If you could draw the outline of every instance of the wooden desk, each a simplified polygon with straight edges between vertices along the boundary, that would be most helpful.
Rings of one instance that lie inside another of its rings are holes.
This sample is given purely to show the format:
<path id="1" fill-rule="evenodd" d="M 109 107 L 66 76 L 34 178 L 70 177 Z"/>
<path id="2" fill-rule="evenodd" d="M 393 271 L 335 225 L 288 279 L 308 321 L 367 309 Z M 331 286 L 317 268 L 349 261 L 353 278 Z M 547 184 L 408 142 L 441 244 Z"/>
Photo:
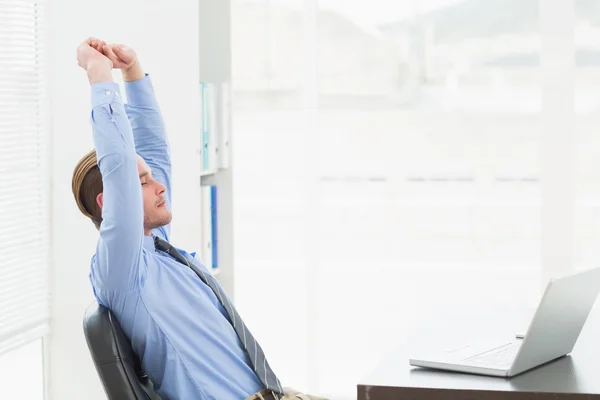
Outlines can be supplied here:
<path id="1" fill-rule="evenodd" d="M 473 375 L 423 369 L 410 366 L 408 360 L 420 346 L 430 346 L 440 342 L 441 335 L 447 338 L 448 343 L 456 343 L 457 337 L 477 337 L 487 331 L 488 333 L 503 329 L 502 336 L 511 335 L 527 326 L 528 318 L 524 321 L 522 312 L 518 317 L 512 312 L 497 314 L 486 312 L 477 314 L 466 312 L 456 316 L 446 311 L 433 318 L 439 318 L 417 334 L 418 338 L 398 349 L 371 374 L 358 385 L 358 400 L 426 400 L 454 400 L 467 399 L 471 400 L 530 399 L 538 400 L 583 399 L 600 399 L 600 307 L 596 306 L 585 325 L 573 352 L 568 356 L 509 379 Z"/>

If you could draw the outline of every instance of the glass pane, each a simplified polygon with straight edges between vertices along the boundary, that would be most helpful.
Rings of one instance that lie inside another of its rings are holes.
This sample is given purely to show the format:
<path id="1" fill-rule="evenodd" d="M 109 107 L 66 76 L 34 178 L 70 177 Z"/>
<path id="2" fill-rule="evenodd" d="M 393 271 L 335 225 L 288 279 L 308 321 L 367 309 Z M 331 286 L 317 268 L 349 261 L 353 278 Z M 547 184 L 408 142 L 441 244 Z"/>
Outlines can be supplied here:
<path id="1" fill-rule="evenodd" d="M 30 343 L 4 354 L 0 355 L 0 377 L 2 398 L 11 399 L 44 400 L 44 384 L 42 340 L 41 338 Z"/>
<path id="2" fill-rule="evenodd" d="M 269 348 L 265 349 L 283 382 L 335 398 L 353 398 L 357 383 L 393 348 L 404 341 L 429 308 L 444 302 L 531 305 L 540 298 L 540 134 L 541 86 L 537 0 L 412 0 L 317 0 L 316 16 L 311 16 L 311 0 L 233 0 L 232 9 L 235 200 L 236 300 Z M 316 337 L 308 339 L 310 328 L 289 330 L 283 337 L 257 309 L 269 302 L 270 314 L 293 316 L 296 325 L 315 322 Z M 269 292 L 256 293 L 256 284 L 289 288 L 294 294 L 272 303 Z M 310 181 L 314 168 L 318 170 L 316 182 Z"/>
<path id="3" fill-rule="evenodd" d="M 407 339 L 418 321 L 426 316 L 428 309 L 444 303 L 485 303 L 527 305 L 539 300 L 540 262 L 540 128 L 541 92 L 537 1 L 401 1 L 319 0 L 318 27 L 318 80 L 319 100 L 318 129 L 321 178 L 320 242 L 318 310 L 318 387 L 328 393 L 351 395 L 355 390 L 353 383 L 359 381 L 393 348 Z"/>
<path id="4" fill-rule="evenodd" d="M 232 153 L 234 167 L 234 215 L 235 299 L 240 312 L 254 334 L 258 338 L 279 378 L 289 386 L 310 390 L 307 378 L 309 362 L 306 332 L 302 329 L 273 329 L 271 315 L 293 316 L 295 325 L 303 326 L 306 314 L 306 282 L 305 233 L 306 165 L 305 138 L 308 127 L 304 108 L 306 64 L 304 5 L 302 0 L 232 0 L 232 73 L 233 135 L 235 142 Z M 257 287 L 284 287 L 288 285 L 298 288 L 293 294 L 274 301 L 270 290 L 256 291 Z M 269 312 L 264 312 L 264 304 L 269 304 Z"/>
<path id="5" fill-rule="evenodd" d="M 304 34 L 302 0 L 273 1 L 267 0 L 232 0 L 232 73 L 235 104 L 238 109 L 269 109 L 294 108 L 302 104 L 304 55 L 303 44 Z"/>
<path id="6" fill-rule="evenodd" d="M 575 46 L 576 66 L 576 82 L 575 91 L 576 113 L 575 172 L 575 194 L 576 198 L 575 219 L 575 261 L 577 269 L 587 269 L 598 266 L 600 262 L 600 255 L 597 250 L 600 243 L 600 163 L 598 159 L 598 149 L 600 149 L 600 139 L 597 134 L 600 126 L 600 99 L 598 95 L 600 88 L 600 44 L 595 40 L 600 32 L 600 3 L 588 0 L 576 0 Z"/>

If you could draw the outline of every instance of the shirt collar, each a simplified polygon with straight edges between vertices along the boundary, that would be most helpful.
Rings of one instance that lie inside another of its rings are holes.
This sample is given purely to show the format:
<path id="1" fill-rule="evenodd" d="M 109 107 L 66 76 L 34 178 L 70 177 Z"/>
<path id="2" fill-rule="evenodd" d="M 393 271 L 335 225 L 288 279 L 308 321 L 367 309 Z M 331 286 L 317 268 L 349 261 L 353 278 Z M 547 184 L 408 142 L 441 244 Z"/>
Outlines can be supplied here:
<path id="1" fill-rule="evenodd" d="M 149 236 L 145 236 L 144 234 L 143 241 L 143 246 L 146 250 L 150 252 L 154 252 L 155 250 L 154 237 L 153 235 Z"/>

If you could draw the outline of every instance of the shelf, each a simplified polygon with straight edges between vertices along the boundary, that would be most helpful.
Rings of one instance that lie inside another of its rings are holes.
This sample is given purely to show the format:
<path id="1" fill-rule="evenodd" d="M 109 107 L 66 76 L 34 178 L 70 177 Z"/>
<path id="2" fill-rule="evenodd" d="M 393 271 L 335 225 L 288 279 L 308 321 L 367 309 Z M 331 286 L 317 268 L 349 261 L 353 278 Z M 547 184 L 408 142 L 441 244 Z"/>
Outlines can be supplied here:
<path id="1" fill-rule="evenodd" d="M 218 171 L 216 170 L 210 170 L 206 171 L 201 171 L 199 175 L 201 176 L 199 177 L 204 177 L 209 176 L 216 175 Z"/>

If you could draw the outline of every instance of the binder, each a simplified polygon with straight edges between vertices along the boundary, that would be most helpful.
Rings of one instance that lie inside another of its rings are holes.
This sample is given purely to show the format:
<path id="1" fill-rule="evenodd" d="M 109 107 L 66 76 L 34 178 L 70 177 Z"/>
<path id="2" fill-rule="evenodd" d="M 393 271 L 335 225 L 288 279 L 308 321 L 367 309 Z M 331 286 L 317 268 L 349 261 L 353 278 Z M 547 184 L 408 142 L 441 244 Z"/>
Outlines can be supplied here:
<path id="1" fill-rule="evenodd" d="M 200 86 L 201 90 L 201 134 L 202 138 L 201 157 L 201 170 L 203 175 L 210 174 L 217 171 L 218 141 L 217 130 L 219 122 L 216 113 L 218 105 L 215 95 L 215 88 L 214 84 L 206 82 L 201 82 Z"/>
<path id="2" fill-rule="evenodd" d="M 230 85 L 227 83 L 222 83 L 218 85 L 218 105 L 219 123 L 215 130 L 218 137 L 218 154 L 217 167 L 220 169 L 225 169 L 229 167 L 229 162 L 230 152 L 229 148 L 230 132 L 231 122 L 230 124 L 231 112 L 231 98 Z"/>
<path id="3" fill-rule="evenodd" d="M 213 185 L 201 186 L 201 202 L 202 210 L 201 215 L 202 235 L 202 261 L 206 267 L 213 270 L 218 268 L 218 227 L 217 192 L 217 187 Z"/>
<path id="4" fill-rule="evenodd" d="M 215 269 L 219 268 L 218 257 L 218 250 L 219 246 L 218 239 L 218 226 L 217 219 L 218 215 L 217 210 L 217 186 L 210 186 L 211 214 L 211 236 L 212 264 L 212 268 Z"/>

